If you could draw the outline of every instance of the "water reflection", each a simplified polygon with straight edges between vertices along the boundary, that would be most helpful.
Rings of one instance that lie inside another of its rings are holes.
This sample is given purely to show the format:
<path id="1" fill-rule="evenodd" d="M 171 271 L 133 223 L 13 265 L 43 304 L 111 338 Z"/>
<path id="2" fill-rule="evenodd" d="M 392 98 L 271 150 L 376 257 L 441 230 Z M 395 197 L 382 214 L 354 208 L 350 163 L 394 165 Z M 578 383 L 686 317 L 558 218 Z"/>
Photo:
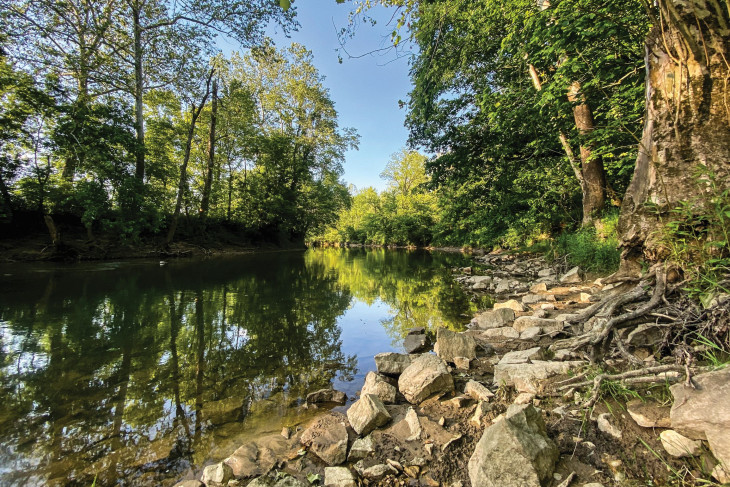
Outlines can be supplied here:
<path id="1" fill-rule="evenodd" d="M 296 407 L 307 392 L 358 377 L 358 343 L 343 343 L 343 329 L 354 326 L 348 312 L 353 305 L 385 303 L 390 310 L 380 320 L 390 338 L 397 341 L 411 326 L 460 326 L 469 303 L 443 270 L 461 256 L 418 253 L 330 249 L 295 253 L 265 254 L 172 263 L 161 268 L 156 262 L 85 264 L 72 267 L 10 266 L 0 269 L 0 386 L 0 485 L 90 485 L 96 476 L 98 485 L 156 485 L 168 483 L 211 459 L 220 459 L 239 446 L 242 431 L 256 422 L 267 421 L 277 424 L 300 413 Z"/>

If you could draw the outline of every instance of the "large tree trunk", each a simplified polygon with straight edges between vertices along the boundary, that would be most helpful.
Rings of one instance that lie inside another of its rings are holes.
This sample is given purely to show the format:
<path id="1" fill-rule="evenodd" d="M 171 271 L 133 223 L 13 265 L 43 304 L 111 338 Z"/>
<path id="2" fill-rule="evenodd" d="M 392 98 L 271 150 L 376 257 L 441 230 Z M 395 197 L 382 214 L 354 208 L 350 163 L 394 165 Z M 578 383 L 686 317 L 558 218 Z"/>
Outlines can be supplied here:
<path id="1" fill-rule="evenodd" d="M 135 108 L 135 124 L 137 143 L 135 169 L 135 177 L 140 181 L 144 181 L 145 167 L 145 152 L 144 148 L 145 140 L 143 107 L 144 85 L 142 56 L 143 57 L 141 13 L 141 8 L 137 2 L 135 2 L 132 9 L 133 18 L 134 40 L 133 52 L 134 60 L 134 78 L 135 84 L 134 88 Z"/>
<path id="2" fill-rule="evenodd" d="M 651 262 L 661 260 L 667 256 L 660 239 L 663 220 L 679 202 L 689 200 L 707 190 L 698 184 L 694 175 L 698 168 L 709 170 L 722 179 L 730 174 L 730 42 L 730 16 L 728 3 L 721 4 L 718 0 L 660 0 L 658 6 L 660 16 L 647 39 L 646 54 L 647 79 L 646 88 L 646 117 L 641 144 L 633 177 L 623 202 L 619 223 L 622 252 L 622 273 L 637 274 L 641 257 Z"/>
<path id="3" fill-rule="evenodd" d="M 216 132 L 217 112 L 218 90 L 217 80 L 215 78 L 212 84 L 211 113 L 211 117 L 209 135 L 207 168 L 204 183 L 204 188 L 201 200 L 201 217 L 206 218 L 209 209 L 212 183 L 215 160 L 215 142 Z"/>

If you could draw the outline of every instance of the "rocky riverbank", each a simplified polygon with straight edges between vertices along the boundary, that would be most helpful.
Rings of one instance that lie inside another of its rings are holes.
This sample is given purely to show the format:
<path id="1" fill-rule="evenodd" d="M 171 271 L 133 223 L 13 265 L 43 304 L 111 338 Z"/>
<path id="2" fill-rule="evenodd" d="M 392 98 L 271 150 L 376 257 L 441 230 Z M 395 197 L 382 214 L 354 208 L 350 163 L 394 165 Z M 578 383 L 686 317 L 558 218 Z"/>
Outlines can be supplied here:
<path id="1" fill-rule="evenodd" d="M 312 484 L 346 487 L 358 485 L 588 487 L 619 485 L 707 485 L 706 481 L 729 482 L 730 476 L 722 465 L 730 465 L 730 369 L 704 370 L 690 379 L 683 375 L 673 359 L 660 356 L 661 328 L 643 325 L 626 332 L 622 342 L 626 353 L 592 364 L 586 354 L 564 346 L 594 323 L 576 319 L 584 309 L 605 298 L 627 292 L 623 284 L 605 284 L 602 279 L 586 280 L 579 268 L 560 273 L 540 257 L 491 255 L 477 257 L 473 267 L 458 269 L 457 282 L 474 293 L 496 296 L 494 307 L 475 316 L 466 332 L 438 329 L 433 337 L 422 329 L 412 329 L 403 344 L 407 354 L 386 353 L 375 356 L 377 372 L 369 372 L 358 399 L 344 412 L 325 412 L 310 424 L 289 426 L 279 433 L 248 442 L 219 464 L 206 466 L 200 479 L 182 480 L 177 486 L 304 486 Z M 325 389 L 309 396 L 307 402 L 325 409 L 344 402 L 343 394 Z"/>

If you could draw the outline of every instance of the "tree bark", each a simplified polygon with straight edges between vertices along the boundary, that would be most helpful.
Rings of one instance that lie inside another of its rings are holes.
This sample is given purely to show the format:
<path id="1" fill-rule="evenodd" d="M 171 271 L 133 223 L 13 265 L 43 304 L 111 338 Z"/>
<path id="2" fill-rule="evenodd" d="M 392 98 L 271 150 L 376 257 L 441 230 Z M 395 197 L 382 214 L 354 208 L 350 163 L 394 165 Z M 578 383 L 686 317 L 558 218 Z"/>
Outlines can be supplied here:
<path id="1" fill-rule="evenodd" d="M 14 216 L 14 207 L 12 199 L 9 190 L 2 177 L 2 173 L 0 171 L 0 193 L 2 196 L 6 206 L 8 215 L 13 222 Z"/>
<path id="2" fill-rule="evenodd" d="M 145 142 L 144 123 L 143 105 L 144 85 L 142 56 L 143 58 L 141 14 L 139 3 L 135 2 L 132 9 L 134 34 L 133 46 L 134 66 L 134 77 L 135 85 L 134 89 L 135 107 L 135 125 L 137 142 L 135 168 L 135 177 L 140 181 L 144 181 L 145 167 L 145 153 L 144 146 Z"/>
<path id="3" fill-rule="evenodd" d="M 209 134 L 207 170 L 205 175 L 204 188 L 201 200 L 201 217 L 206 218 L 209 208 L 215 158 L 215 144 L 216 130 L 217 114 L 218 88 L 217 79 L 214 79 L 212 83 L 211 106 L 211 117 Z"/>
<path id="4" fill-rule="evenodd" d="M 622 262 L 621 274 L 636 274 L 640 269 L 639 260 L 643 258 L 651 262 L 662 260 L 668 255 L 661 243 L 661 231 L 664 217 L 681 202 L 703 195 L 708 189 L 697 184 L 694 174 L 697 169 L 710 171 L 720 178 L 727 178 L 730 174 L 730 74 L 730 15 L 727 3 L 722 5 L 715 0 L 691 0 L 681 3 L 677 0 L 659 0 L 658 6 L 659 17 L 648 37 L 646 45 L 646 118 L 634 174 L 622 204 L 619 225 Z"/>

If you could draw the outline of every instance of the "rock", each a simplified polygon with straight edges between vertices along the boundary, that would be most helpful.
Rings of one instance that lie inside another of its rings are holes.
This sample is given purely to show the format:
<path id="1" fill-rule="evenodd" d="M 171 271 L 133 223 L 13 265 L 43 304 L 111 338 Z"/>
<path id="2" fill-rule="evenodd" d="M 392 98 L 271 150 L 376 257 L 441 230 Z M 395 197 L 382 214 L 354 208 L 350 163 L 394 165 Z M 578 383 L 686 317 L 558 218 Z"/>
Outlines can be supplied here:
<path id="1" fill-rule="evenodd" d="M 486 338 L 499 338 L 516 339 L 520 337 L 520 333 L 516 330 L 510 326 L 508 327 L 496 328 L 483 331 L 483 336 Z"/>
<path id="2" fill-rule="evenodd" d="M 713 469 L 711 473 L 712 477 L 716 479 L 720 483 L 724 485 L 730 482 L 730 468 L 726 468 L 723 464 L 717 464 Z"/>
<path id="3" fill-rule="evenodd" d="M 275 482 L 274 487 L 308 487 L 306 484 L 292 476 L 287 476 Z"/>
<path id="4" fill-rule="evenodd" d="M 534 341 L 538 340 L 542 330 L 538 327 L 530 327 L 520 333 L 520 339 L 527 341 Z"/>
<path id="5" fill-rule="evenodd" d="M 485 416 L 492 410 L 492 406 L 485 401 L 480 401 L 475 409 L 475 411 L 470 421 L 478 426 L 481 426 L 482 421 Z"/>
<path id="6" fill-rule="evenodd" d="M 286 439 L 287 439 L 291 438 L 292 432 L 291 428 L 287 427 L 283 427 L 281 433 L 280 431 L 280 435 Z"/>
<path id="7" fill-rule="evenodd" d="M 506 353 L 500 360 L 499 364 L 517 364 L 530 363 L 534 360 L 542 360 L 544 355 L 542 347 L 534 347 L 526 350 L 516 351 Z"/>
<path id="8" fill-rule="evenodd" d="M 540 381 L 556 375 L 568 373 L 572 369 L 579 367 L 586 363 L 582 361 L 566 361 L 562 362 L 544 361 L 534 361 L 530 364 L 497 364 L 494 369 L 494 385 L 498 387 L 503 384 L 507 386 L 514 386 L 518 392 L 522 392 L 537 393 L 540 385 Z"/>
<path id="9" fill-rule="evenodd" d="M 247 487 L 272 487 L 276 484 L 276 480 L 274 478 L 267 476 L 260 476 L 255 479 L 247 484 Z"/>
<path id="10" fill-rule="evenodd" d="M 505 293 L 510 291 L 510 285 L 508 280 L 504 279 L 499 282 L 496 287 L 494 293 L 499 294 Z"/>
<path id="11" fill-rule="evenodd" d="M 367 457 L 370 453 L 374 453 L 375 449 L 373 440 L 372 436 L 367 436 L 364 438 L 359 438 L 354 441 L 350 449 L 350 452 L 348 458 L 349 461 L 355 461 L 360 460 Z"/>
<path id="12" fill-rule="evenodd" d="M 639 426 L 647 428 L 667 428 L 671 427 L 670 415 L 670 408 L 667 406 L 662 406 L 653 402 L 645 402 L 640 399 L 636 399 L 627 403 L 626 407 L 629 414 Z"/>
<path id="13" fill-rule="evenodd" d="M 374 356 L 376 367 L 378 372 L 385 375 L 398 376 L 411 364 L 412 358 L 408 355 L 391 352 L 381 353 Z"/>
<path id="14" fill-rule="evenodd" d="M 580 275 L 581 271 L 580 267 L 576 266 L 568 271 L 567 273 L 560 277 L 559 281 L 564 284 L 581 283 L 582 279 Z"/>
<path id="15" fill-rule="evenodd" d="M 375 429 L 385 424 L 392 418 L 378 396 L 371 394 L 363 394 L 360 399 L 351 405 L 347 412 L 347 416 L 351 426 L 360 435 L 366 435 Z"/>
<path id="16" fill-rule="evenodd" d="M 490 391 L 482 384 L 473 380 L 469 380 L 465 386 L 464 393 L 478 400 L 483 401 L 489 401 L 495 395 Z"/>
<path id="17" fill-rule="evenodd" d="M 554 269 L 550 268 L 546 268 L 539 271 L 538 272 L 538 277 L 550 277 L 555 275 L 556 273 Z"/>
<path id="18" fill-rule="evenodd" d="M 685 386 L 682 382 L 669 387 L 674 399 L 670 414 L 672 428 L 690 439 L 706 439 L 714 456 L 730 470 L 730 408 L 730 368 L 725 368 L 720 370 L 698 375 L 693 378 L 696 389 Z"/>
<path id="19" fill-rule="evenodd" d="M 473 486 L 488 487 L 516 486 L 527 487 L 539 487 L 552 476 L 559 452 L 555 444 L 547 437 L 545 424 L 539 412 L 531 405 L 512 405 L 508 409 L 504 419 L 494 424 L 485 430 L 468 464 L 469 477 Z"/>
<path id="20" fill-rule="evenodd" d="M 233 479 L 234 475 L 232 468 L 225 463 L 221 462 L 216 464 L 207 466 L 204 468 L 201 481 L 207 486 L 226 486 L 229 480 Z"/>
<path id="21" fill-rule="evenodd" d="M 472 287 L 473 288 L 471 289 L 476 291 L 489 289 L 490 285 L 490 282 L 486 281 L 482 281 L 484 282 L 479 282 L 475 283 Z"/>
<path id="22" fill-rule="evenodd" d="M 502 308 L 498 308 L 484 312 L 476 316 L 472 321 L 476 328 L 485 330 L 488 329 L 497 328 L 505 326 L 515 319 L 515 312 L 512 308 L 504 307 Z"/>
<path id="23" fill-rule="evenodd" d="M 653 348 L 662 343 L 664 338 L 665 328 L 649 324 L 642 324 L 629 333 L 625 341 L 626 344 L 635 347 L 644 347 Z"/>
<path id="24" fill-rule="evenodd" d="M 453 392 L 454 388 L 453 379 L 446 366 L 445 362 L 438 357 L 430 354 L 424 354 L 414 360 L 403 372 L 399 378 L 398 383 L 398 387 L 400 391 L 410 403 L 417 404 L 430 397 L 437 394 L 441 395 L 446 393 Z"/>
<path id="25" fill-rule="evenodd" d="M 187 480 L 176 483 L 173 487 L 205 487 L 205 484 L 197 480 Z"/>
<path id="26" fill-rule="evenodd" d="M 412 327 L 407 333 L 407 335 L 421 335 L 425 334 L 425 328 L 423 327 Z"/>
<path id="27" fill-rule="evenodd" d="M 530 287 L 530 293 L 537 294 L 547 291 L 547 287 L 546 283 L 542 282 L 541 283 L 537 283 Z"/>
<path id="28" fill-rule="evenodd" d="M 534 394 L 522 392 L 515 399 L 513 403 L 517 405 L 521 405 L 533 403 L 532 402 L 535 397 Z"/>
<path id="29" fill-rule="evenodd" d="M 346 402 L 348 396 L 343 392 L 331 389 L 321 389 L 307 395 L 306 400 L 306 404 L 335 403 L 343 406 Z"/>
<path id="30" fill-rule="evenodd" d="M 505 309 L 510 309 L 516 312 L 521 312 L 525 311 L 524 306 L 516 300 L 512 299 L 507 301 L 499 303 L 495 303 L 492 310 Z"/>
<path id="31" fill-rule="evenodd" d="M 521 332 L 533 327 L 539 327 L 542 333 L 550 333 L 562 331 L 564 328 L 564 322 L 551 319 L 540 318 L 532 316 L 522 316 L 515 320 L 512 326 L 516 331 Z"/>
<path id="32" fill-rule="evenodd" d="M 370 394 L 378 396 L 383 403 L 394 404 L 396 400 L 397 391 L 395 386 L 388 382 L 383 376 L 371 371 L 366 375 L 365 382 L 361 390 L 361 397 Z"/>
<path id="33" fill-rule="evenodd" d="M 665 430 L 660 433 L 660 438 L 662 445 L 667 453 L 672 456 L 678 458 L 690 456 L 696 456 L 700 454 L 702 449 L 702 444 L 701 440 L 692 440 L 672 430 Z"/>
<path id="34" fill-rule="evenodd" d="M 573 357 L 573 353 L 571 350 L 567 349 L 560 349 L 554 352 L 553 360 L 558 361 L 564 361 L 568 360 Z"/>
<path id="35" fill-rule="evenodd" d="M 551 303 L 544 303 L 540 305 L 540 309 L 545 310 L 554 310 L 556 309 L 555 304 Z"/>
<path id="36" fill-rule="evenodd" d="M 522 303 L 527 305 L 539 303 L 539 302 L 544 300 L 542 296 L 535 294 L 527 294 L 522 297 Z"/>
<path id="37" fill-rule="evenodd" d="M 361 473 L 362 477 L 372 481 L 376 481 L 380 480 L 388 474 L 392 472 L 391 467 L 385 464 L 378 464 L 365 469 Z"/>
<path id="38" fill-rule="evenodd" d="M 345 467 L 326 467 L 324 470 L 324 487 L 357 487 L 357 483 L 355 477 L 349 469 Z"/>
<path id="39" fill-rule="evenodd" d="M 404 420 L 408 426 L 411 435 L 405 440 L 410 441 L 420 440 L 422 432 L 422 427 L 415 411 L 412 407 L 409 407 Z"/>
<path id="40" fill-rule="evenodd" d="M 410 334 L 406 336 L 403 346 L 407 354 L 418 353 L 428 351 L 429 347 L 429 342 L 427 336 L 424 334 Z"/>
<path id="41" fill-rule="evenodd" d="M 469 359 L 465 357 L 454 357 L 454 363 L 456 367 L 457 368 L 463 370 L 468 370 L 470 367 L 470 359 Z"/>
<path id="42" fill-rule="evenodd" d="M 604 413 L 599 415 L 597 420 L 598 428 L 601 431 L 617 439 L 622 439 L 622 432 L 615 426 L 610 423 L 609 418 L 612 416 L 608 413 Z"/>
<path id="43" fill-rule="evenodd" d="M 465 334 L 459 333 L 440 327 L 437 331 L 437 355 L 446 362 L 453 362 L 455 357 L 464 357 L 470 359 L 476 358 L 476 342 L 473 337 Z"/>
<path id="44" fill-rule="evenodd" d="M 548 314 L 546 310 L 542 309 L 537 309 L 533 314 L 532 316 L 536 318 L 546 318 Z"/>
<path id="45" fill-rule="evenodd" d="M 586 303 L 590 302 L 591 296 L 591 294 L 587 293 L 581 293 L 580 296 L 580 302 L 582 303 Z"/>
<path id="46" fill-rule="evenodd" d="M 348 434 L 346 427 L 346 418 L 340 413 L 330 413 L 313 422 L 302 434 L 300 439 L 300 443 L 308 447 L 310 451 L 326 463 L 331 466 L 339 465 L 345 461 L 347 457 Z"/>

